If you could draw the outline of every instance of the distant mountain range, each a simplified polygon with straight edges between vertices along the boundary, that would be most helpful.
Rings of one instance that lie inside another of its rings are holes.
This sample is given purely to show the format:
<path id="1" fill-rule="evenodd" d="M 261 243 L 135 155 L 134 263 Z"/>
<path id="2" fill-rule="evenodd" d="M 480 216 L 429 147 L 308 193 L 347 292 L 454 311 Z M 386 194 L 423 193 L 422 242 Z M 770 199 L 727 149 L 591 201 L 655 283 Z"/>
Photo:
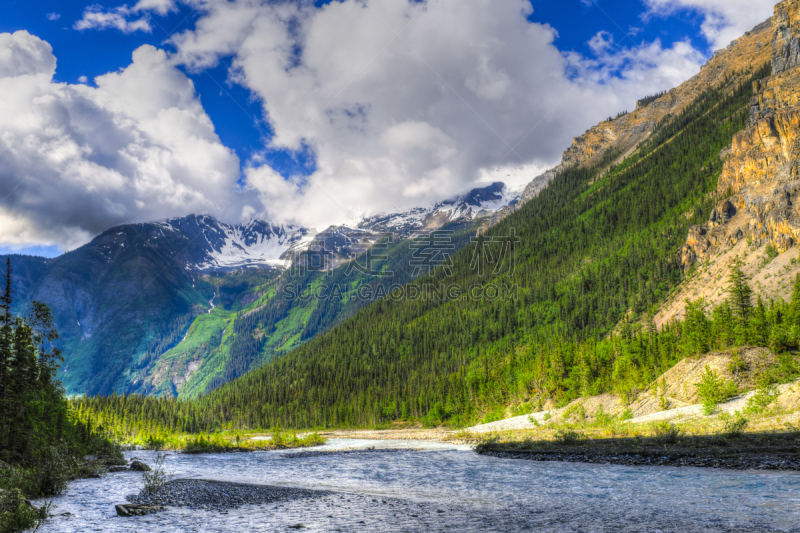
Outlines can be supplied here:
<path id="1" fill-rule="evenodd" d="M 198 394 L 216 386 L 276 355 L 282 354 L 342 320 L 367 302 L 286 302 L 277 296 L 281 287 L 290 281 L 289 267 L 305 254 L 320 252 L 327 258 L 324 269 L 343 280 L 344 266 L 385 237 L 392 235 L 391 261 L 408 262 L 408 238 L 446 227 L 459 232 L 458 246 L 465 244 L 483 220 L 520 200 L 500 182 L 431 206 L 369 216 L 354 227 L 335 226 L 322 231 L 255 220 L 239 225 L 227 224 L 208 215 L 193 215 L 156 222 L 124 225 L 107 230 L 86 245 L 53 259 L 12 255 L 18 311 L 23 313 L 33 300 L 41 300 L 53 308 L 66 360 L 60 375 L 68 393 L 147 392 L 169 394 Z M 247 313 L 260 313 L 261 326 L 275 331 L 232 331 L 238 318 Z M 412 279 L 401 265 L 391 266 L 401 274 L 393 281 Z M 362 274 L 358 280 L 348 279 L 347 284 L 374 283 Z M 262 339 L 244 348 L 242 342 L 259 335 Z M 312 282 L 308 274 L 302 282 Z"/>

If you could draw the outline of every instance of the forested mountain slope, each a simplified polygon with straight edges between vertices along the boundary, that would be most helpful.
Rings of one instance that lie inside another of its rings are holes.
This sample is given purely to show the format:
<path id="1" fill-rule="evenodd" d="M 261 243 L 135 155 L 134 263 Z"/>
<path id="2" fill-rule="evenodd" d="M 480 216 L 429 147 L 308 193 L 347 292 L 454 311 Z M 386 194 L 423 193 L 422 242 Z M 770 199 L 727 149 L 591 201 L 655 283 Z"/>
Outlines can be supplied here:
<path id="1" fill-rule="evenodd" d="M 772 36 L 784 69 L 797 50 L 795 0 L 778 5 L 772 33 L 765 24 L 713 57 L 699 75 L 680 88 L 648 99 L 624 123 L 634 125 L 641 112 L 691 88 L 695 96 L 676 114 L 664 114 L 652 128 L 640 127 L 636 143 L 629 147 L 633 132 L 599 126 L 575 141 L 569 154 L 581 156 L 557 170 L 551 183 L 517 209 L 505 211 L 506 218 L 453 257 L 452 268 L 440 268 L 408 285 L 405 293 L 434 295 L 427 298 L 383 299 L 292 352 L 192 402 L 130 396 L 85 400 L 82 405 L 124 431 L 196 430 L 223 427 L 313 427 L 380 424 L 408 418 L 459 425 L 566 404 L 577 397 L 612 392 L 630 400 L 681 359 L 710 350 L 745 345 L 768 346 L 780 353 L 776 373 L 791 377 L 800 371 L 791 353 L 800 338 L 800 280 L 791 287 L 791 301 L 754 297 L 744 261 L 732 261 L 716 278 L 726 284 L 724 302 L 709 308 L 701 300 L 688 303 L 685 320 L 671 320 L 657 327 L 653 317 L 663 303 L 686 285 L 686 234 L 719 215 L 719 207 L 732 192 L 720 189 L 742 143 L 755 135 L 743 131 L 760 118 L 763 87 L 771 74 Z M 491 297 L 486 287 L 508 288 L 515 297 Z M 476 268 L 489 258 L 502 258 L 501 268 Z M 461 288 L 461 292 L 436 290 L 442 286 Z M 515 254 L 501 253 L 513 242 Z"/>
<path id="2" fill-rule="evenodd" d="M 524 412 L 547 402 L 565 403 L 578 396 L 612 390 L 623 394 L 642 387 L 697 347 L 683 341 L 680 324 L 657 333 L 653 327 L 623 327 L 621 336 L 606 336 L 619 325 L 647 318 L 683 279 L 680 251 L 689 228 L 707 219 L 718 200 L 714 194 L 723 164 L 718 155 L 747 124 L 753 81 L 769 76 L 769 64 L 759 69 L 748 68 L 705 91 L 679 115 L 664 120 L 636 152 L 617 165 L 618 151 L 609 151 L 591 166 L 574 166 L 561 172 L 542 193 L 484 235 L 484 241 L 468 246 L 454 256 L 452 269 L 439 268 L 408 285 L 417 293 L 434 292 L 438 297 L 381 300 L 301 347 L 191 403 L 122 398 L 97 400 L 95 405 L 140 415 L 172 427 L 214 427 L 223 421 L 251 427 L 289 426 L 370 425 L 410 416 L 458 424 L 498 416 L 511 405 Z M 514 288 L 516 297 L 495 298 L 485 292 L 478 298 L 468 288 L 493 286 Z M 501 268 L 477 268 L 475 250 L 491 251 L 486 257 L 505 258 Z M 442 285 L 461 287 L 462 293 L 434 291 Z M 518 240 L 514 254 L 501 254 L 503 247 Z"/>
<path id="3" fill-rule="evenodd" d="M 587 374 L 580 379 L 577 341 L 601 338 L 629 314 L 636 317 L 654 309 L 682 279 L 679 251 L 690 226 L 707 219 L 716 202 L 712 194 L 723 164 L 717 155 L 747 123 L 752 82 L 770 73 L 764 68 L 736 76 L 721 88 L 709 90 L 682 114 L 661 124 L 647 142 L 632 156 L 606 174 L 600 174 L 618 154 L 612 151 L 591 167 L 575 167 L 560 173 L 543 193 L 486 234 L 487 239 L 514 234 L 520 238 L 512 276 L 483 279 L 472 268 L 469 248 L 455 256 L 453 278 L 438 271 L 414 284 L 455 283 L 462 287 L 486 283 L 511 284 L 518 288 L 517 298 L 488 300 L 470 299 L 381 301 L 358 313 L 355 317 L 290 354 L 218 390 L 201 401 L 211 409 L 224 409 L 230 417 L 242 416 L 249 425 L 318 426 L 328 424 L 368 424 L 401 416 L 404 410 L 420 417 L 439 404 L 445 417 L 467 418 L 509 402 L 536 402 L 553 397 L 562 402 L 581 394 L 583 388 L 596 390 L 614 385 L 614 354 L 594 359 Z"/>
<path id="4" fill-rule="evenodd" d="M 181 341 L 154 362 L 138 390 L 145 393 L 186 397 L 193 397 L 211 390 L 292 350 L 351 316 L 360 309 L 419 275 L 414 257 L 428 253 L 438 239 L 444 239 L 456 250 L 466 245 L 475 233 L 475 222 L 463 221 L 445 225 L 437 233 L 412 240 L 385 238 L 375 247 L 354 261 L 332 269 L 308 268 L 304 261 L 317 264 L 318 255 L 309 253 L 300 258 L 297 265 L 278 276 L 264 277 L 264 273 L 242 272 L 207 277 L 218 295 L 217 306 L 196 318 Z"/>

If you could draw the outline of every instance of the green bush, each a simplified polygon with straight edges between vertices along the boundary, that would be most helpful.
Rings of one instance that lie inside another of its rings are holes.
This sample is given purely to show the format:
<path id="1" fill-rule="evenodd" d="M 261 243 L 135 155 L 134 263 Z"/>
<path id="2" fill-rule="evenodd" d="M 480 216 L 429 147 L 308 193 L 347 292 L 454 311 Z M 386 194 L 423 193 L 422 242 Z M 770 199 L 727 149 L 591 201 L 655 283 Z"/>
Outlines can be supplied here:
<path id="1" fill-rule="evenodd" d="M 37 526 L 40 520 L 40 515 L 37 510 L 27 503 L 22 493 L 19 489 L 14 488 L 3 491 L 0 495 L 0 533 L 15 533 L 34 528 Z"/>
<path id="2" fill-rule="evenodd" d="M 765 380 L 761 384 L 754 395 L 748 399 L 745 409 L 746 412 L 754 414 L 760 414 L 764 412 L 770 404 L 776 401 L 779 395 L 779 391 L 775 385 Z"/>
<path id="3" fill-rule="evenodd" d="M 749 366 L 742 358 L 740 354 L 735 354 L 731 360 L 728 364 L 728 370 L 735 376 L 742 372 L 748 370 Z"/>
<path id="4" fill-rule="evenodd" d="M 736 395 L 738 390 L 733 382 L 724 380 L 718 373 L 706 365 L 704 373 L 701 377 L 701 381 L 694 384 L 697 388 L 698 394 L 702 402 L 705 415 L 711 415 L 716 411 L 718 404 Z"/>
<path id="5" fill-rule="evenodd" d="M 144 491 L 147 494 L 154 494 L 159 491 L 168 480 L 169 480 L 170 476 L 166 471 L 164 464 L 166 456 L 165 454 L 159 453 L 151 470 L 143 473 Z"/>
<path id="6" fill-rule="evenodd" d="M 662 439 L 665 443 L 675 443 L 680 435 L 682 430 L 674 424 L 666 421 L 660 421 L 662 422 L 655 423 L 653 427 L 654 434 Z"/>
<path id="7" fill-rule="evenodd" d="M 723 431 L 726 436 L 733 438 L 739 437 L 743 434 L 745 429 L 748 424 L 748 420 L 743 415 L 737 411 L 736 416 L 726 421 Z"/>
<path id="8" fill-rule="evenodd" d="M 75 462 L 64 445 L 50 446 L 45 449 L 35 469 L 38 486 L 38 490 L 30 493 L 38 495 L 58 495 L 66 488 L 70 480 L 75 477 L 76 466 Z"/>
<path id="9" fill-rule="evenodd" d="M 582 434 L 574 430 L 560 430 L 555 434 L 555 439 L 556 443 L 563 445 L 576 445 L 581 444 L 583 438 Z"/>

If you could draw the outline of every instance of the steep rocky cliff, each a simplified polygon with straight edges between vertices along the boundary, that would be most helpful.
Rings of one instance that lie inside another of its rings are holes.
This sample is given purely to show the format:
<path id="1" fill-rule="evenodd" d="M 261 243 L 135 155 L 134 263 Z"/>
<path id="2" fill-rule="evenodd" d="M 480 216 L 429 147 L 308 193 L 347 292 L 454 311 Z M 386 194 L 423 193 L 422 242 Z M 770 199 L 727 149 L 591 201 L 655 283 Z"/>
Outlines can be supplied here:
<path id="1" fill-rule="evenodd" d="M 532 180 L 523 193 L 519 202 L 501 210 L 485 222 L 482 230 L 497 223 L 539 194 L 559 172 L 574 166 L 595 163 L 610 150 L 618 150 L 620 161 L 632 153 L 640 143 L 651 134 L 659 122 L 670 116 L 678 115 L 696 100 L 704 91 L 718 86 L 730 78 L 742 76 L 753 69 L 759 68 L 770 61 L 773 36 L 769 19 L 729 45 L 726 49 L 717 51 L 694 77 L 651 102 L 617 118 L 601 122 L 573 140 L 572 144 L 564 153 L 560 164 Z M 790 48 L 786 53 L 787 61 L 797 60 L 797 52 Z"/>
<path id="2" fill-rule="evenodd" d="M 720 155 L 727 160 L 718 181 L 717 195 L 720 200 L 705 225 L 692 227 L 681 253 L 681 260 L 690 277 L 681 290 L 659 313 L 656 321 L 661 323 L 682 314 L 684 299 L 704 297 L 710 305 L 724 299 L 728 265 L 738 256 L 745 262 L 745 272 L 754 279 L 757 294 L 767 297 L 785 297 L 789 294 L 791 280 L 799 269 L 794 248 L 800 240 L 800 177 L 797 158 L 800 153 L 800 10 L 800 0 L 787 0 L 775 6 L 775 15 L 772 20 L 771 76 L 753 84 L 755 95 L 752 99 L 749 126 L 734 137 L 730 150 Z"/>

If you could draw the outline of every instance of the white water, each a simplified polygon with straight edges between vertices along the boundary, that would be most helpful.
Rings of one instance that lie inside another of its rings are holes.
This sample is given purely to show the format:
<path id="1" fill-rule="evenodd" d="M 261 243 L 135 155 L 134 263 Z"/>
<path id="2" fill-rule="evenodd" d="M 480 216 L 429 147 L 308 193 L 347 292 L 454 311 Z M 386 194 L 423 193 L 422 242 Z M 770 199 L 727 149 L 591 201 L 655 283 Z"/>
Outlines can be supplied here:
<path id="1" fill-rule="evenodd" d="M 42 530 L 50 532 L 102 531 L 107 533 L 135 531 L 160 532 L 196 531 L 200 532 L 297 531 L 288 527 L 303 523 L 305 532 L 350 531 L 504 531 L 601 532 L 658 531 L 665 532 L 800 531 L 800 475 L 793 473 L 747 472 L 691 468 L 613 466 L 510 460 L 477 455 L 467 447 L 409 441 L 360 441 L 339 439 L 315 450 L 376 447 L 399 448 L 424 448 L 420 451 L 374 452 L 325 455 L 288 459 L 282 456 L 290 452 L 258 452 L 245 454 L 169 455 L 165 465 L 178 478 L 196 478 L 327 490 L 333 493 L 318 498 L 260 505 L 249 505 L 224 513 L 176 508 L 145 517 L 118 518 L 112 506 L 142 489 L 142 476 L 138 472 L 110 474 L 103 478 L 73 482 L 64 495 L 55 499 L 55 514 L 70 512 L 71 516 L 55 516 Z M 152 464 L 153 452 L 129 452 Z"/>

